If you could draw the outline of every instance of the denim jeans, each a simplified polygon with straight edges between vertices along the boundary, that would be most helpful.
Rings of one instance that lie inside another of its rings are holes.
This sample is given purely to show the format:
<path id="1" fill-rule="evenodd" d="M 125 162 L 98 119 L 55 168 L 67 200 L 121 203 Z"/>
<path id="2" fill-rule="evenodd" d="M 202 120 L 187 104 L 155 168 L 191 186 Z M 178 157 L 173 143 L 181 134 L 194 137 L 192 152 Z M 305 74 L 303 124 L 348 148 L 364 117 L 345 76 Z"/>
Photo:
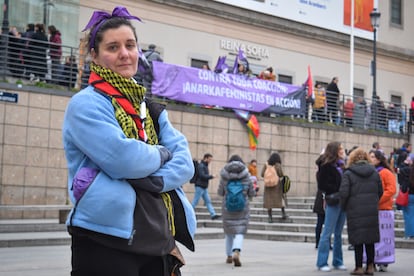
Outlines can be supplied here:
<path id="1" fill-rule="evenodd" d="M 216 215 L 215 211 L 210 199 L 207 188 L 202 188 L 198 186 L 195 186 L 195 192 L 194 197 L 192 203 L 193 208 L 195 209 L 201 197 L 203 200 L 211 216 L 212 217 Z"/>
<path id="2" fill-rule="evenodd" d="M 244 236 L 243 234 L 225 234 L 226 246 L 226 252 L 227 256 L 232 256 L 232 254 L 233 250 L 237 249 L 241 252 L 242 248 Z"/>
<path id="3" fill-rule="evenodd" d="M 318 247 L 318 251 L 317 262 L 316 264 L 318 268 L 328 265 L 328 260 L 330 248 L 330 238 L 333 232 L 334 234 L 333 252 L 333 256 L 332 265 L 335 267 L 343 265 L 342 238 L 342 233 L 346 217 L 346 213 L 342 210 L 339 204 L 338 205 L 332 206 L 327 205 L 325 211 L 325 218 L 324 225 L 320 239 Z"/>
<path id="4" fill-rule="evenodd" d="M 409 199 L 408 206 L 406 206 L 402 208 L 403 212 L 404 224 L 405 236 L 406 238 L 413 237 L 414 237 L 414 196 L 413 194 L 409 194 Z"/>

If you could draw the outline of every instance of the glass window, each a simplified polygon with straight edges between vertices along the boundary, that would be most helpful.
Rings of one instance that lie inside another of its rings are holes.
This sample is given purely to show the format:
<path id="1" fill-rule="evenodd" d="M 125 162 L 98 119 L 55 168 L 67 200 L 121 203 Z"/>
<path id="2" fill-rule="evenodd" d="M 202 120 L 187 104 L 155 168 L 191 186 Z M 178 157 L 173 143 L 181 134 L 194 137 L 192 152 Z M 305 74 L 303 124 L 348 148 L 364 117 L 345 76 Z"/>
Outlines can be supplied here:
<path id="1" fill-rule="evenodd" d="M 402 103 L 402 97 L 400 96 L 395 95 L 391 95 L 391 100 L 389 100 L 393 103 L 400 104 Z"/>
<path id="2" fill-rule="evenodd" d="M 280 74 L 278 74 L 278 76 L 277 81 L 279 82 L 291 84 L 293 83 L 292 80 L 293 80 L 292 76 Z"/>
<path id="3" fill-rule="evenodd" d="M 402 25 L 402 0 L 391 0 L 391 23 L 394 24 L 398 25 Z"/>
<path id="4" fill-rule="evenodd" d="M 208 65 L 208 61 L 196 59 L 191 59 L 191 67 L 200 68 L 204 67 L 202 66 L 206 64 Z M 211 68 L 210 65 L 209 67 Z"/>
<path id="5" fill-rule="evenodd" d="M 360 97 L 364 98 L 364 90 L 359 88 L 355 88 L 353 89 L 354 97 Z"/>
<path id="6" fill-rule="evenodd" d="M 79 47 L 78 27 L 79 17 L 79 0 L 51 1 L 53 0 L 32 0 L 30 1 L 9 1 L 9 14 L 8 14 L 10 26 L 16 26 L 21 33 L 25 32 L 28 23 L 44 23 L 46 32 L 47 32 L 47 26 L 53 25 L 61 32 L 62 45 L 74 47 Z"/>

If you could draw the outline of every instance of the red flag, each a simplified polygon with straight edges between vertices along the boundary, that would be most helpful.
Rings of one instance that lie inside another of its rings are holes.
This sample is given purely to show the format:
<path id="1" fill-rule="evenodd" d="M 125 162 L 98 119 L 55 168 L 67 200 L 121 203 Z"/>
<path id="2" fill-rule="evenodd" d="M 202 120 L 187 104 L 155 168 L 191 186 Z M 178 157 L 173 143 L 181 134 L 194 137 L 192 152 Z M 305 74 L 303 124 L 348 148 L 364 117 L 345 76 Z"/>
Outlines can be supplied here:
<path id="1" fill-rule="evenodd" d="M 313 83 L 311 71 L 310 65 L 308 65 L 308 77 L 306 83 L 308 90 L 308 97 L 312 97 L 312 98 L 314 97 L 313 92 Z"/>

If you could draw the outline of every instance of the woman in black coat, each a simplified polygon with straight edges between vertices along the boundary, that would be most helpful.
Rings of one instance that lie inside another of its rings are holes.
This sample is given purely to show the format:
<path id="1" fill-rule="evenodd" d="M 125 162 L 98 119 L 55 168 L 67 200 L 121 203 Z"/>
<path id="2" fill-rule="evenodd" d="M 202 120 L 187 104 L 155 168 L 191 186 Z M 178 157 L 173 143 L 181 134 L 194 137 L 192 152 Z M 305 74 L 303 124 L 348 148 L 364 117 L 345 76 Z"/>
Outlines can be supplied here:
<path id="1" fill-rule="evenodd" d="M 318 189 L 324 193 L 326 202 L 324 226 L 320 238 L 318 246 L 318 253 L 316 265 L 317 265 L 319 271 L 326 272 L 332 271 L 328 264 L 328 261 L 330 249 L 330 238 L 333 233 L 334 235 L 333 248 L 332 252 L 333 256 L 332 261 L 332 266 L 337 270 L 347 270 L 343 262 L 342 239 L 343 226 L 344 226 L 346 218 L 346 214 L 341 208 L 339 202 L 339 194 L 337 193 L 341 184 L 341 180 L 343 172 L 345 152 L 341 143 L 336 141 L 328 143 L 328 144 L 320 158 L 317 162 L 318 168 L 317 177 Z M 330 198 L 333 200 L 326 200 Z"/>
<path id="2" fill-rule="evenodd" d="M 351 152 L 349 157 L 346 170 L 343 175 L 339 191 L 341 199 L 341 204 L 347 215 L 347 226 L 349 243 L 354 245 L 355 249 L 355 268 L 351 275 L 373 275 L 374 271 L 374 263 L 375 249 L 374 244 L 380 240 L 378 213 L 378 203 L 383 192 L 382 183 L 379 175 L 374 166 L 369 163 L 368 154 L 361 147 Z M 362 267 L 363 253 L 363 249 L 365 245 L 367 260 L 367 266 L 365 272 Z"/>

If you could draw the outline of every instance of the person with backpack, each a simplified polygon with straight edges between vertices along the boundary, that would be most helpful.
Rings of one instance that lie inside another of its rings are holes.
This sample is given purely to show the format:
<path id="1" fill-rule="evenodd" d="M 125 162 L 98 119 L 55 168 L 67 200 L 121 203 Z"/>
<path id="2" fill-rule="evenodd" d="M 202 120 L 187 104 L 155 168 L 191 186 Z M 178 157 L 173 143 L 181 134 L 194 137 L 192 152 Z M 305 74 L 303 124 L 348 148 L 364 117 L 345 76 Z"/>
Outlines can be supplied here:
<path id="1" fill-rule="evenodd" d="M 255 194 L 252 181 L 247 168 L 240 156 L 236 155 L 232 155 L 220 173 L 220 181 L 218 189 L 218 195 L 223 196 L 222 207 L 222 211 L 223 227 L 225 235 L 226 247 L 226 263 L 233 264 L 237 267 L 241 266 L 240 257 L 244 236 L 246 234 L 249 221 L 249 215 L 250 211 L 249 206 L 249 201 Z"/>
<path id="2" fill-rule="evenodd" d="M 263 207 L 268 210 L 268 222 L 273 224 L 272 208 L 281 208 L 282 215 L 282 219 L 287 220 L 288 216 L 285 211 L 286 201 L 286 195 L 287 194 L 283 193 L 282 185 L 279 184 L 279 180 L 282 175 L 283 177 L 282 163 L 280 155 L 277 153 L 272 153 L 262 170 L 261 175 L 264 179 L 265 185 L 264 189 L 263 202 Z M 266 171 L 268 167 L 272 170 L 272 166 L 276 172 L 275 176 L 277 180 L 269 182 L 276 182 L 275 185 L 267 185 L 267 175 Z"/>

